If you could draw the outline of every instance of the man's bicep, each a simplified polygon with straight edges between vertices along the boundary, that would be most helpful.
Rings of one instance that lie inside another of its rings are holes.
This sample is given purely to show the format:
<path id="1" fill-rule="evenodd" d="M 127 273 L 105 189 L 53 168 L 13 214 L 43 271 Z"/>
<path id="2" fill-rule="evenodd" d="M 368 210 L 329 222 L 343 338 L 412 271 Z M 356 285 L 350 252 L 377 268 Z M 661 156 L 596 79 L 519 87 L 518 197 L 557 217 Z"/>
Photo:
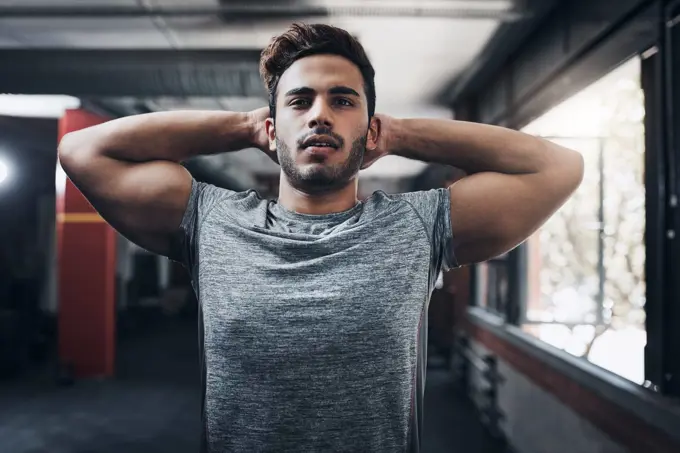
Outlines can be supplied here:
<path id="1" fill-rule="evenodd" d="M 550 184 L 544 184 L 546 176 L 541 174 L 510 175 L 498 173 L 487 172 L 470 175 L 450 186 L 452 235 L 455 243 L 455 253 L 459 264 L 470 264 L 487 260 L 507 252 L 525 240 L 543 224 L 559 207 L 563 202 Z"/>
<path id="2" fill-rule="evenodd" d="M 158 254 L 175 257 L 176 242 L 180 232 L 180 227 L 191 192 L 192 178 L 188 171 L 179 164 L 167 161 L 156 161 L 145 163 L 129 163 L 101 157 L 107 162 L 93 163 L 89 168 L 75 169 L 68 173 L 74 183 L 104 219 L 120 233 L 141 247 Z"/>

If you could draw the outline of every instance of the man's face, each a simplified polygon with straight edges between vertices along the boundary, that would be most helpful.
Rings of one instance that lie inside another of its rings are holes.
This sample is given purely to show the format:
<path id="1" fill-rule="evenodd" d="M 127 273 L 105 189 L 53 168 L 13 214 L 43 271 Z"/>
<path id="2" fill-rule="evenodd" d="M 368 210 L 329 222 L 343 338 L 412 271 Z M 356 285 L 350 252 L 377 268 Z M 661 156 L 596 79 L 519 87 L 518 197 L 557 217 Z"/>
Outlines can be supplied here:
<path id="1" fill-rule="evenodd" d="M 336 55 L 315 55 L 298 60 L 286 70 L 280 79 L 277 92 L 276 121 L 268 120 L 266 128 L 270 141 L 270 149 L 277 152 L 278 160 L 289 183 L 297 189 L 309 193 L 321 193 L 336 190 L 345 186 L 355 178 L 359 171 L 367 144 L 374 147 L 377 140 L 377 128 L 373 126 L 369 129 L 368 110 L 361 72 L 352 62 Z"/>

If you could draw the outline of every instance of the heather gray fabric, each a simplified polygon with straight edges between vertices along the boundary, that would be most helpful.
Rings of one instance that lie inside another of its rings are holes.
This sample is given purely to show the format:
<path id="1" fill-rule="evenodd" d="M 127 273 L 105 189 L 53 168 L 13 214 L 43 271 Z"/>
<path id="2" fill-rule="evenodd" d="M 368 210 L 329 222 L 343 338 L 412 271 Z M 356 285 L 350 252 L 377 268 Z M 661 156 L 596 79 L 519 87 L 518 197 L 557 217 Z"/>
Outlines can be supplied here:
<path id="1" fill-rule="evenodd" d="M 204 452 L 419 452 L 422 429 L 427 337 L 427 307 L 439 272 L 456 266 L 452 250 L 449 191 L 445 189 L 389 195 L 379 191 L 350 210 L 329 215 L 312 216 L 290 212 L 274 201 L 261 199 L 254 190 L 237 193 L 194 181 L 191 196 L 182 224 L 183 241 L 179 258 L 188 268 L 200 303 L 204 394 Z"/>

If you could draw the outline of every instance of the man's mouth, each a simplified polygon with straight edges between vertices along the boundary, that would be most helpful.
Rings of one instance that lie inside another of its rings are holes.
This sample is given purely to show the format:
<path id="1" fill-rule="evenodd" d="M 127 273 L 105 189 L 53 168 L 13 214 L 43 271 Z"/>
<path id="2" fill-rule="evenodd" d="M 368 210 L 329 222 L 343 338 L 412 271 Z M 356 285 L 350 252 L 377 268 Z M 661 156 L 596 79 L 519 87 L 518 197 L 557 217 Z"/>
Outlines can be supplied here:
<path id="1" fill-rule="evenodd" d="M 325 136 L 313 136 L 304 141 L 302 147 L 305 150 L 312 152 L 327 152 L 338 149 L 339 147 L 335 140 L 329 137 Z"/>

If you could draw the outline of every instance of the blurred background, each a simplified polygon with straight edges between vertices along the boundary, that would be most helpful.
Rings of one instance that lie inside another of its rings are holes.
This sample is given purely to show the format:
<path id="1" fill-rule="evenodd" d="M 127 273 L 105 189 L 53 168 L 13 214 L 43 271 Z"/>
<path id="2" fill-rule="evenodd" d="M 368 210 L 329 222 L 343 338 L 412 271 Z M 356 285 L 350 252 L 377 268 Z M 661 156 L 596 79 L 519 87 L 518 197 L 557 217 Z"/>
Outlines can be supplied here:
<path id="1" fill-rule="evenodd" d="M 326 23 L 347 29 L 363 44 L 376 70 L 377 111 L 400 117 L 447 118 L 506 126 L 561 143 L 584 154 L 586 175 L 576 194 L 530 239 L 507 255 L 441 275 L 429 306 L 428 359 L 424 448 L 426 452 L 680 452 L 680 261 L 677 233 L 680 149 L 680 1 L 665 0 L 462 0 L 288 0 L 16 0 L 0 0 L 0 446 L 5 452 L 193 451 L 199 438 L 200 410 L 196 301 L 184 268 L 135 246 L 104 224 L 58 167 L 55 150 L 62 134 L 123 116 L 180 109 L 248 111 L 268 104 L 258 72 L 259 51 L 293 22 Z M 256 189 L 264 197 L 277 198 L 279 168 L 262 153 L 252 149 L 190 160 L 186 166 L 197 179 L 234 190 Z M 360 198 L 378 190 L 394 193 L 446 187 L 465 175 L 459 169 L 388 156 L 360 174 Z"/>

